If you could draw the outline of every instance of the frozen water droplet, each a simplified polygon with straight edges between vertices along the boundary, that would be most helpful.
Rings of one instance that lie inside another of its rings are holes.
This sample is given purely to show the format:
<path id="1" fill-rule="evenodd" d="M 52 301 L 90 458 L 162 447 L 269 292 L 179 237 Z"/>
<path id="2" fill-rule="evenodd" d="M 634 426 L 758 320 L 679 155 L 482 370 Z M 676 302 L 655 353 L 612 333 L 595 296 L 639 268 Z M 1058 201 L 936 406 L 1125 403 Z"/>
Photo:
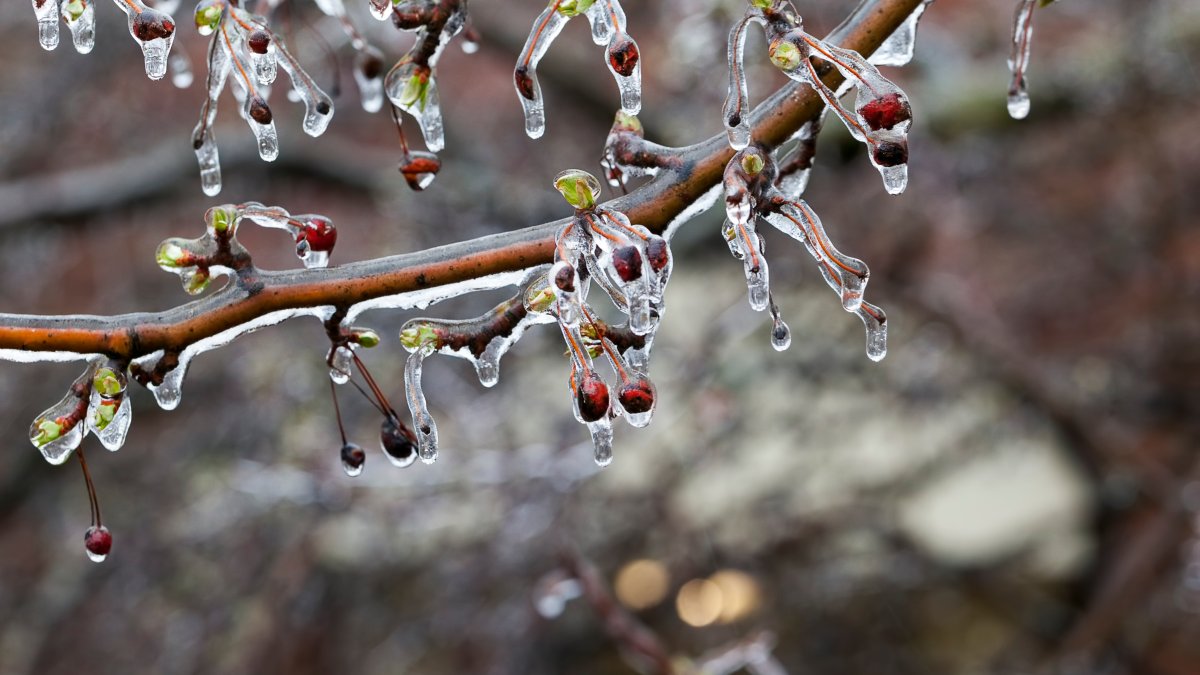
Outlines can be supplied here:
<path id="1" fill-rule="evenodd" d="M 332 355 L 327 357 L 329 361 L 330 365 L 329 375 L 332 381 L 337 384 L 344 384 L 349 381 L 350 376 L 352 372 L 352 362 L 353 358 L 352 347 L 346 346 L 336 347 Z"/>
<path id="2" fill-rule="evenodd" d="M 384 420 L 381 426 L 381 448 L 390 463 L 399 468 L 407 468 L 415 462 L 418 456 L 418 447 L 415 439 L 407 428 L 390 414 Z"/>
<path id="3" fill-rule="evenodd" d="M 46 50 L 52 50 L 56 48 L 59 42 L 59 0 L 32 0 L 39 31 L 39 44 Z"/>
<path id="4" fill-rule="evenodd" d="M 613 433 L 611 421 L 606 417 L 598 421 L 586 424 L 592 439 L 594 450 L 594 460 L 599 467 L 606 467 L 612 463 L 613 457 L 613 451 L 612 447 Z"/>
<path id="5" fill-rule="evenodd" d="M 1008 95 L 1007 107 L 1010 115 L 1013 119 L 1023 119 L 1027 117 L 1031 107 L 1030 97 L 1025 89 L 1025 83 L 1023 79 L 1018 85 L 1019 88 L 1015 91 L 1010 91 Z"/>
<path id="6" fill-rule="evenodd" d="M 349 477 L 356 477 L 362 474 L 365 467 L 365 463 L 359 464 L 356 466 L 343 460 L 342 465 L 345 474 Z"/>
<path id="7" fill-rule="evenodd" d="M 884 166 L 877 167 L 882 176 L 885 188 L 888 193 L 893 195 L 902 193 L 906 188 L 908 176 L 907 164 L 900 164 L 900 165 L 888 167 Z"/>
<path id="8" fill-rule="evenodd" d="M 174 40 L 175 24 L 173 18 L 164 13 L 146 6 L 138 0 L 125 0 L 116 4 L 127 14 L 129 31 L 142 49 L 147 76 L 154 81 L 164 77 L 167 71 L 168 57 Z"/>
<path id="9" fill-rule="evenodd" d="M 93 390 L 92 399 L 88 412 L 88 428 L 100 441 L 103 446 L 110 451 L 117 451 L 123 446 L 131 423 L 132 415 L 132 407 L 129 397 L 123 395 L 115 399 L 105 399 Z"/>
<path id="10" fill-rule="evenodd" d="M 384 21 L 390 18 L 393 12 L 393 5 L 392 0 L 369 0 L 368 7 L 372 16 L 377 20 Z"/>
<path id="11" fill-rule="evenodd" d="M 771 338 L 772 347 L 777 351 L 783 351 L 789 348 L 792 339 L 789 326 L 784 322 L 780 316 L 776 315 L 773 319 Z"/>
<path id="12" fill-rule="evenodd" d="M 98 527 L 94 526 L 90 527 L 85 533 L 85 552 L 89 559 L 97 563 L 103 562 L 107 557 L 111 549 L 112 537 L 109 531 L 106 527 L 102 525 Z"/>
<path id="13" fill-rule="evenodd" d="M 360 92 L 361 105 L 366 112 L 377 112 L 382 109 L 384 99 L 383 88 L 383 79 L 377 70 L 382 68 L 382 54 L 373 47 L 367 46 L 357 55 L 354 76 Z"/>
<path id="14" fill-rule="evenodd" d="M 406 63 L 401 61 L 387 75 L 384 81 L 384 89 L 388 98 L 396 107 L 412 116 L 417 121 L 429 152 L 437 153 L 444 147 L 443 121 L 440 110 L 440 102 L 434 69 L 410 61 Z"/>
<path id="15" fill-rule="evenodd" d="M 288 75 L 293 87 L 288 93 L 289 100 L 302 100 L 305 106 L 305 112 L 302 127 L 306 134 L 316 137 L 324 133 L 330 122 L 334 113 L 333 101 L 313 80 L 290 52 L 281 36 L 275 34 L 272 38 L 272 45 L 276 52 L 276 62 Z"/>
<path id="16" fill-rule="evenodd" d="M 567 20 L 556 8 L 557 3 L 550 3 L 537 18 L 522 50 L 514 76 L 516 89 L 524 110 L 526 133 L 531 138 L 539 138 L 545 131 L 544 103 L 540 86 L 536 73 L 537 66 L 553 41 L 563 29 Z M 607 40 L 599 44 L 607 44 Z"/>
<path id="17" fill-rule="evenodd" d="M 928 5 L 933 0 L 927 0 L 916 7 L 908 17 L 884 42 L 867 60 L 874 65 L 901 66 L 907 65 L 912 59 L 914 52 L 918 23 Z"/>
<path id="18" fill-rule="evenodd" d="M 181 385 L 188 366 L 187 357 L 181 355 L 177 366 L 164 374 L 161 384 L 150 384 L 146 386 L 152 393 L 161 409 L 168 411 L 173 410 L 180 404 L 182 394 Z"/>
<path id="19" fill-rule="evenodd" d="M 40 414 L 31 424 L 28 437 L 32 443 L 49 463 L 57 465 L 65 462 L 73 451 L 79 446 L 87 432 L 87 424 L 85 420 L 88 410 L 88 402 L 84 397 L 96 367 L 93 362 L 74 382 L 69 392 L 54 405 Z"/>
<path id="20" fill-rule="evenodd" d="M 277 68 L 276 51 L 273 44 L 269 43 L 268 44 L 266 53 L 257 53 L 253 49 L 248 50 L 249 58 L 255 77 L 258 83 L 262 85 L 269 85 L 274 82 L 277 76 Z"/>

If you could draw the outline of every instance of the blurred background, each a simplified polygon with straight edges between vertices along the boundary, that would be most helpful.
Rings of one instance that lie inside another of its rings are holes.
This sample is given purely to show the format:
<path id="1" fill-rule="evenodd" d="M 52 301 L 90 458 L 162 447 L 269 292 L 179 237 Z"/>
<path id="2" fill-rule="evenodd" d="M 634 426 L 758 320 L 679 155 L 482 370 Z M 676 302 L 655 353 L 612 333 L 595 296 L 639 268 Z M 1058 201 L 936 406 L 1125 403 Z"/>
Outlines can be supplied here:
<path id="1" fill-rule="evenodd" d="M 1200 673 L 1200 141 L 1195 120 L 1200 82 L 1200 6 L 1189 0 L 1060 2 L 1035 13 L 1030 118 L 1013 122 L 1004 110 L 1013 2 L 937 0 L 922 20 L 914 63 L 884 72 L 905 87 L 915 107 L 910 182 L 904 195 L 888 196 L 859 146 L 832 120 L 822 136 L 807 198 L 841 249 L 872 266 L 871 300 L 888 310 L 891 349 L 881 364 L 866 359 L 861 322 L 840 309 L 801 248 L 768 232 L 773 289 L 794 335 L 789 351 L 771 350 L 768 317 L 748 309 L 740 263 L 729 256 L 713 211 L 682 229 L 652 367 L 660 404 L 649 429 L 618 426 L 613 466 L 596 469 L 585 429 L 572 420 L 560 336 L 536 329 L 504 359 L 499 386 L 484 391 L 466 362 L 436 357 L 426 362 L 425 387 L 443 438 L 440 461 L 397 471 L 375 450 L 379 415 L 346 388 L 341 398 L 350 437 L 370 450 L 364 476 L 345 477 L 323 359 L 327 338 L 311 318 L 264 330 L 194 360 L 179 409 L 166 413 L 135 386 L 133 426 L 125 449 L 113 455 L 85 442 L 115 548 L 107 563 L 89 563 L 79 542 L 88 524 L 86 492 L 77 468 L 48 466 L 25 439 L 29 421 L 65 393 L 79 364 L 0 365 L 0 673 L 663 673 L 662 654 L 683 674 L 714 655 L 773 675 L 765 649 L 787 673 Z M 203 197 L 189 140 L 203 95 L 147 79 L 121 13 L 100 2 L 95 53 L 41 50 L 28 2 L 0 6 L 0 312 L 113 314 L 166 309 L 186 301 L 177 280 L 157 269 L 152 251 L 167 236 L 198 236 L 207 206 L 250 199 L 331 217 L 342 231 L 334 264 L 420 249 L 566 216 L 550 180 L 565 167 L 595 170 L 618 95 L 582 19 L 570 23 L 543 63 L 549 129 L 540 141 L 526 139 L 510 77 L 539 1 L 472 4 L 481 51 L 446 50 L 438 75 L 448 138 L 442 173 L 424 194 L 404 187 L 391 120 L 360 110 L 341 29 L 305 3 L 285 3 L 274 20 L 323 87 L 341 81 L 334 123 L 320 140 L 301 133 L 299 107 L 275 97 L 282 155 L 270 166 L 254 155 L 252 137 L 225 94 L 217 127 L 226 188 L 216 200 Z M 735 0 L 628 2 L 630 31 L 642 47 L 646 136 L 669 145 L 693 143 L 720 130 L 727 30 L 744 5 Z M 385 341 L 363 357 L 388 393 L 401 399 L 404 356 L 396 332 L 411 313 L 373 312 L 362 317 Z M 240 235 L 262 268 L 296 267 L 290 245 L 276 232 L 246 227 Z M 394 62 L 412 39 L 370 18 L 356 0 L 352 18 Z M 809 31 L 823 36 L 847 15 L 851 3 L 811 0 L 798 4 Z M 752 96 L 759 99 L 782 83 L 753 32 L 748 47 Z M 432 316 L 472 317 L 506 297 L 501 291 L 434 306 Z M 182 8 L 177 44 L 199 69 L 205 48 Z"/>

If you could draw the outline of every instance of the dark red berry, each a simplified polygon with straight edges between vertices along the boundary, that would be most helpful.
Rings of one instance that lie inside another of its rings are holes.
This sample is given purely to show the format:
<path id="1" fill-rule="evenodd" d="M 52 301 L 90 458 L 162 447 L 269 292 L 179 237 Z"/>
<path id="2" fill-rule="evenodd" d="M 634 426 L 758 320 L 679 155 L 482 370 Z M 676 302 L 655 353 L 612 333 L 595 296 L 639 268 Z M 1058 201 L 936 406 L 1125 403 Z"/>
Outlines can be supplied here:
<path id="1" fill-rule="evenodd" d="M 312 217 L 305 223 L 303 229 L 296 235 L 296 242 L 307 241 L 310 248 L 315 251 L 331 252 L 337 242 L 337 230 L 331 221 L 321 217 Z"/>
<path id="2" fill-rule="evenodd" d="M 578 384 L 576 393 L 580 415 L 585 422 L 596 422 L 608 414 L 610 401 L 608 388 L 604 381 L 593 370 L 586 373 Z"/>
<path id="3" fill-rule="evenodd" d="M 517 67 L 514 73 L 514 77 L 517 90 L 526 99 L 531 100 L 535 100 L 534 85 L 534 80 L 529 74 L 529 67 L 523 65 Z"/>
<path id="4" fill-rule="evenodd" d="M 652 269 L 657 272 L 661 271 L 669 264 L 670 260 L 669 248 L 665 239 L 657 236 L 652 236 L 647 240 L 646 249 L 646 253 L 647 259 Z"/>
<path id="5" fill-rule="evenodd" d="M 249 116 L 256 122 L 261 125 L 267 125 L 271 123 L 273 119 L 273 115 L 271 110 L 265 99 L 260 96 L 255 95 L 250 99 L 249 108 Z"/>
<path id="6" fill-rule="evenodd" d="M 316 111 L 321 115 L 328 115 L 332 109 L 330 105 L 327 101 L 321 100 L 316 106 Z"/>
<path id="7" fill-rule="evenodd" d="M 132 32 L 137 39 L 143 42 L 147 42 L 155 39 L 168 38 L 173 34 L 175 26 L 169 16 L 159 11 L 147 8 L 136 14 L 133 21 Z"/>
<path id="8" fill-rule="evenodd" d="M 907 161 L 908 154 L 907 147 L 903 144 L 891 142 L 882 142 L 877 145 L 874 151 L 874 156 L 875 162 L 881 166 L 888 167 L 897 166 L 903 164 Z"/>
<path id="9" fill-rule="evenodd" d="M 891 129 L 898 124 L 911 119 L 911 109 L 908 103 L 897 93 L 892 93 L 869 101 L 858 110 L 860 114 L 872 130 Z"/>
<path id="10" fill-rule="evenodd" d="M 624 33 L 617 33 L 609 44 L 607 48 L 609 64 L 616 73 L 624 77 L 628 77 L 632 75 L 639 61 L 639 52 L 636 42 L 628 35 Z"/>
<path id="11" fill-rule="evenodd" d="M 412 432 L 401 422 L 392 415 L 387 415 L 381 425 L 381 444 L 385 452 L 390 456 L 398 460 L 406 460 L 413 456 L 416 448 L 416 439 Z"/>
<path id="12" fill-rule="evenodd" d="M 365 462 L 365 451 L 359 445 L 352 443 L 346 443 L 341 449 L 341 460 L 343 464 L 353 469 L 361 467 Z"/>
<path id="13" fill-rule="evenodd" d="M 434 154 L 422 151 L 412 152 L 407 163 L 400 165 L 400 171 L 408 184 L 413 190 L 422 190 L 428 183 L 429 177 L 436 175 L 440 169 L 440 159 Z"/>
<path id="14" fill-rule="evenodd" d="M 271 42 L 270 34 L 263 30 L 259 29 L 251 32 L 247 38 L 247 44 L 250 50 L 257 54 L 266 54 Z"/>
<path id="15" fill-rule="evenodd" d="M 568 293 L 575 291 L 574 278 L 574 268 L 568 264 L 559 269 L 555 276 L 554 282 L 557 288 Z"/>
<path id="16" fill-rule="evenodd" d="M 85 533 L 85 546 L 88 551 L 95 556 L 107 556 L 111 550 L 112 542 L 112 535 L 105 526 L 91 526 Z"/>
<path id="17" fill-rule="evenodd" d="M 630 245 L 614 249 L 612 256 L 612 261 L 619 278 L 625 282 L 631 282 L 642 277 L 642 257 L 636 246 Z"/>
<path id="18" fill-rule="evenodd" d="M 655 399 L 655 391 L 653 386 L 647 378 L 639 378 L 626 382 L 621 388 L 618 395 L 619 402 L 624 410 L 632 414 L 638 414 L 648 412 L 653 408 Z"/>

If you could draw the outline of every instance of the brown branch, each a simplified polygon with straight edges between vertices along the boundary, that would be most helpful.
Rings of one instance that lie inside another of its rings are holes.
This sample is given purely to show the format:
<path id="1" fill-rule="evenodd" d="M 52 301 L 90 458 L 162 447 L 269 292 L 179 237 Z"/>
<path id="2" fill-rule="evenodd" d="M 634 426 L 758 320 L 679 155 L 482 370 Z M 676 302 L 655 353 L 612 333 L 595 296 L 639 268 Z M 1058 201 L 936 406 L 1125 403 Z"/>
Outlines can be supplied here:
<path id="1" fill-rule="evenodd" d="M 348 264 L 329 269 L 259 272 L 256 285 L 240 288 L 232 284 L 208 297 L 162 312 L 111 316 L 49 316 L 0 314 L 0 349 L 45 352 L 101 353 L 124 361 L 162 349 L 171 353 L 272 312 L 323 306 L 345 307 L 368 300 L 463 282 L 493 274 L 517 271 L 554 260 L 553 236 L 566 219 L 511 232 L 488 236 L 418 252 Z M 604 204 L 625 214 L 633 221 L 658 232 L 718 183 L 732 154 L 724 131 L 699 144 L 676 150 L 681 164 L 628 195 Z M 789 82 L 756 109 L 751 119 L 755 140 L 771 149 L 784 142 L 805 122 L 817 116 L 823 104 L 809 87 Z M 866 0 L 847 21 L 829 36 L 828 40 L 865 54 L 873 52 L 912 12 L 922 0 Z M 834 87 L 842 77 L 826 66 L 823 79 Z"/>

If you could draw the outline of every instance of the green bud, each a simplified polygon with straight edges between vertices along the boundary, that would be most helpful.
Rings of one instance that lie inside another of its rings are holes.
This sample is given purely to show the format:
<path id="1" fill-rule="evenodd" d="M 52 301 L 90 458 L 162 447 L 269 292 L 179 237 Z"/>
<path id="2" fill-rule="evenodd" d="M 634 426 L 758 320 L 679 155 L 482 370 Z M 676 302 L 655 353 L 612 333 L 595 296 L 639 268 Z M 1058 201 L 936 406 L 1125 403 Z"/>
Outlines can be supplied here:
<path id="1" fill-rule="evenodd" d="M 741 161 L 741 167 L 748 175 L 756 175 L 764 169 L 764 161 L 762 155 L 754 151 L 750 151 L 743 154 Z"/>
<path id="2" fill-rule="evenodd" d="M 598 179 L 586 171 L 572 169 L 561 172 L 555 179 L 554 186 L 562 195 L 567 202 L 578 210 L 584 210 L 593 208 L 600 193 L 600 185 Z"/>
<path id="3" fill-rule="evenodd" d="M 201 35 L 210 35 L 215 31 L 222 18 L 223 12 L 223 4 L 215 0 L 204 0 L 196 6 L 194 18 L 196 27 L 198 31 Z"/>
<path id="4" fill-rule="evenodd" d="M 119 406 L 114 402 L 102 402 L 96 409 L 93 419 L 93 423 L 97 430 L 104 430 L 114 419 Z"/>
<path id="5" fill-rule="evenodd" d="M 399 97 L 400 107 L 415 108 L 424 112 L 428 96 L 430 75 L 429 70 L 417 68 L 404 84 Z"/>
<path id="6" fill-rule="evenodd" d="M 558 5 L 557 10 L 561 15 L 569 18 L 577 16 L 585 12 L 594 4 L 594 0 L 561 0 Z"/>
<path id="7" fill-rule="evenodd" d="M 204 291 L 209 285 L 211 281 L 211 277 L 206 270 L 194 269 L 187 272 L 180 276 L 184 290 L 191 295 L 196 295 Z"/>
<path id="8" fill-rule="evenodd" d="M 379 336 L 375 331 L 368 329 L 360 329 L 356 328 L 351 330 L 351 339 L 359 345 L 366 348 L 372 348 L 378 345 L 381 340 Z"/>
<path id="9" fill-rule="evenodd" d="M 750 4 L 755 7 L 761 9 L 768 9 L 772 7 L 774 3 L 773 0 L 750 0 Z"/>
<path id="10" fill-rule="evenodd" d="M 37 433 L 31 437 L 31 441 L 39 448 L 59 438 L 62 434 L 64 430 L 63 425 L 53 420 L 44 419 L 35 422 L 35 426 Z"/>
<path id="11" fill-rule="evenodd" d="M 163 269 L 169 271 L 174 271 L 181 267 L 187 266 L 191 258 L 191 254 L 180 244 L 187 241 L 178 238 L 166 239 L 161 243 L 156 252 L 156 262 Z"/>
<path id="12" fill-rule="evenodd" d="M 778 68 L 785 71 L 790 71 L 794 70 L 800 66 L 802 62 L 803 56 L 798 46 L 792 42 L 785 39 L 779 39 L 771 44 L 769 50 L 769 57 L 772 63 Z"/>
<path id="13" fill-rule="evenodd" d="M 113 369 L 105 367 L 98 370 L 93 379 L 93 387 L 96 392 L 102 396 L 110 398 L 119 395 L 124 389 L 121 379 Z"/>
<path id="14" fill-rule="evenodd" d="M 212 234 L 224 233 L 233 229 L 236 225 L 238 213 L 236 207 L 232 205 L 224 205 L 210 208 L 205 215 L 205 220 Z"/>
<path id="15" fill-rule="evenodd" d="M 82 0 L 68 0 L 62 7 L 62 12 L 65 17 L 68 17 L 70 21 L 77 21 L 82 15 L 85 9 L 85 6 Z"/>
<path id="16" fill-rule="evenodd" d="M 528 311 L 536 313 L 543 313 L 549 311 L 555 302 L 556 296 L 553 290 L 548 285 L 541 288 L 535 289 L 531 289 L 529 294 L 524 298 L 524 303 Z"/>
<path id="17" fill-rule="evenodd" d="M 431 324 L 420 322 L 407 326 L 401 330 L 400 336 L 401 344 L 407 349 L 414 351 L 423 347 L 430 347 L 437 348 L 439 340 L 437 333 Z"/>

